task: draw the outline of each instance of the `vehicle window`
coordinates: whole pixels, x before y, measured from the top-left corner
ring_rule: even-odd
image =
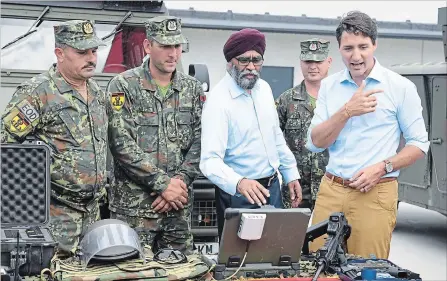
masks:
[[[146,37],[145,28],[141,27],[123,26],[122,31],[116,34],[113,41],[111,49],[104,68],[104,72],[111,73],[119,73],[132,68],[139,66],[142,62],[145,55],[143,47],[143,42]]]

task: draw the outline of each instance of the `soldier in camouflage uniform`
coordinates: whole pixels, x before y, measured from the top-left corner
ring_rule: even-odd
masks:
[[[181,57],[182,45],[187,42],[181,33],[181,20],[174,17],[160,16],[146,22],[146,38],[143,43],[144,50],[151,57],[140,66],[122,73],[111,80],[107,90],[112,108],[109,129],[110,148],[115,161],[115,176],[116,184],[111,188],[110,203],[111,217],[125,221],[138,232],[142,245],[151,247],[152,251],[163,248],[173,248],[188,252],[192,250],[193,239],[190,227],[190,206],[192,193],[188,188],[199,174],[202,100],[205,98],[200,81],[176,70],[176,63]]]
[[[107,129],[106,95],[92,78],[97,61],[97,47],[104,44],[97,36],[92,22],[85,20],[74,20],[54,26],[56,63],[48,71],[22,83],[16,90],[2,117],[1,143],[21,143],[29,136],[48,145],[51,153],[51,184],[50,229],[55,239],[59,244],[58,250],[61,255],[68,255],[76,249],[82,231],[99,219],[99,209],[98,202],[105,193],[106,175]]]
[[[307,130],[310,124],[316,104],[316,101],[321,80],[326,77],[331,63],[331,59],[328,55],[329,51],[329,41],[316,38],[307,40],[301,42],[301,68],[304,78],[300,84],[286,91],[277,98],[277,110],[280,122],[280,126],[284,133],[286,141],[295,156],[301,177],[302,194],[303,199],[298,207],[313,209],[320,182],[325,170],[329,156],[327,150],[321,153],[312,153],[305,148]],[[283,187],[283,201],[285,208],[296,207],[291,205],[288,189]]]

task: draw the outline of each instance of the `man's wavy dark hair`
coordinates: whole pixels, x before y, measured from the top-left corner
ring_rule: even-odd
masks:
[[[342,18],[336,30],[336,36],[339,46],[340,46],[341,37],[343,32],[344,31],[348,33],[352,33],[356,35],[361,34],[366,37],[370,38],[373,44],[375,44],[377,37],[377,23],[366,14],[359,11],[350,11],[346,16]]]

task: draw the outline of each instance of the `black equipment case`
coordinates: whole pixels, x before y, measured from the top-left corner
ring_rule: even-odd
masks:
[[[1,144],[1,243],[1,266],[14,275],[26,276],[39,275],[42,269],[49,268],[57,244],[48,228],[50,220],[50,149],[40,142],[28,142],[23,144]]]

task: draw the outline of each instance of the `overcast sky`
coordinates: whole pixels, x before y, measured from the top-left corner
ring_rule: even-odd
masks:
[[[438,14],[438,8],[447,6],[445,1],[342,1],[235,1],[175,1],[167,0],[165,3],[168,9],[187,9],[192,7],[196,10],[207,11],[218,11],[223,12],[230,10],[236,13],[263,14],[268,11],[271,15],[278,15],[301,16],[303,13],[310,17],[337,18],[351,10],[359,10],[380,21],[394,21],[401,22],[409,20],[415,23],[426,23],[437,24]]]

